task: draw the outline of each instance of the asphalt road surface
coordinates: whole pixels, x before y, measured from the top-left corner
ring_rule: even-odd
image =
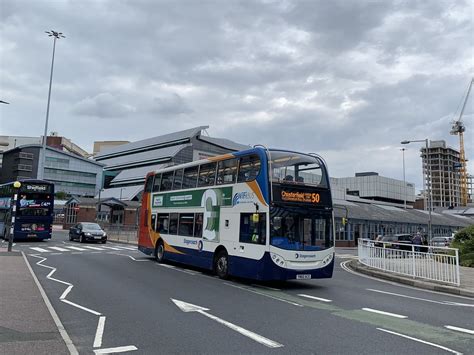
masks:
[[[352,257],[349,251],[338,251],[334,277],[326,280],[293,281],[282,283],[259,283],[235,279],[224,281],[217,278],[209,272],[176,264],[160,264],[136,250],[134,246],[109,242],[105,245],[69,242],[66,232],[55,232],[52,241],[17,243],[13,249],[24,251],[33,269],[75,346],[80,354],[108,353],[159,354],[189,353],[218,354],[236,353],[245,354],[427,354],[459,353],[474,354],[474,300],[405,287],[359,275],[346,270],[344,263]]]

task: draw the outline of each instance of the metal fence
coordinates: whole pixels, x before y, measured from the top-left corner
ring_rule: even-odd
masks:
[[[368,239],[359,239],[358,248],[358,254],[359,262],[369,267],[406,276],[459,286],[460,284],[459,259],[458,249],[445,247],[441,247],[423,246],[408,244],[376,241]]]
[[[138,244],[138,230],[136,226],[128,226],[108,224],[101,224],[102,228],[106,231],[108,240],[115,241],[131,243]]]

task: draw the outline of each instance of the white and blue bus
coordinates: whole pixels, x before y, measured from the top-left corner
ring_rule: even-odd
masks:
[[[222,278],[232,276],[261,280],[311,279],[332,277],[334,262],[334,221],[330,186],[326,165],[323,159],[317,155],[256,147],[251,149],[166,168],[147,174],[141,208],[138,247],[145,254],[154,256],[159,263],[168,260],[213,270]]]

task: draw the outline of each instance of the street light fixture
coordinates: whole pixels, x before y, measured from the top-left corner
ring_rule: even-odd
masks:
[[[49,87],[48,96],[46,116],[44,134],[42,144],[42,155],[40,159],[38,170],[38,179],[43,179],[44,175],[44,171],[46,154],[46,147],[48,124],[51,93],[53,72],[54,65],[55,51],[56,40],[60,39],[65,37],[62,32],[57,32],[53,30],[44,32],[50,37],[53,37],[53,49],[51,66],[50,75]]]
[[[429,213],[428,236],[428,241],[431,242],[432,236],[432,203],[431,184],[432,180],[431,171],[431,166],[428,161],[428,151],[429,147],[428,143],[429,141],[427,137],[426,139],[422,140],[405,140],[400,143],[405,145],[407,145],[405,144],[424,142],[425,143],[426,153],[425,161],[427,166],[426,170],[428,175],[427,183],[428,193],[428,202],[427,206]]]

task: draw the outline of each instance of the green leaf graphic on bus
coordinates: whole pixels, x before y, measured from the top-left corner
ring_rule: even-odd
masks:
[[[223,198],[221,190],[211,189],[205,191],[202,197],[201,202],[201,206],[204,207],[204,221],[205,223],[203,233],[203,238],[209,240],[216,241],[220,240],[218,239],[219,221],[220,207]]]

